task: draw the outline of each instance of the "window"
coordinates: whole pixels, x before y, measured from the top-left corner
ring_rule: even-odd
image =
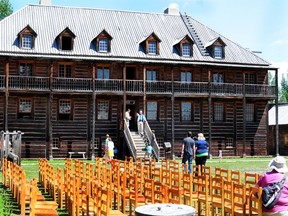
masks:
[[[72,31],[67,27],[57,36],[57,39],[59,47],[60,50],[69,51],[73,50],[73,46],[75,37],[76,37]]]
[[[244,111],[245,115],[245,118],[247,122],[253,122],[254,120],[255,115],[254,110],[255,112],[254,105],[255,104],[248,104],[247,102],[245,109],[245,113]]]
[[[157,69],[147,69],[146,72],[146,80],[149,81],[156,81],[157,79]]]
[[[233,138],[226,138],[225,145],[226,148],[233,148],[234,147],[234,143]]]
[[[213,73],[212,82],[215,83],[224,83],[224,74],[223,73],[215,72]]]
[[[157,102],[155,101],[152,102],[152,101],[148,102],[147,103],[147,120],[157,120]]]
[[[215,103],[214,106],[214,121],[220,121],[220,122],[224,121],[224,108],[223,104],[219,103]]]
[[[157,42],[155,41],[149,41],[148,44],[148,54],[152,54],[156,55],[157,53]]]
[[[104,101],[104,100],[102,101],[98,101],[97,108],[97,119],[100,120],[108,120],[109,118],[109,101]]]
[[[245,84],[255,84],[255,74],[253,73],[245,73]]]
[[[32,98],[19,98],[18,101],[18,118],[26,118],[31,119],[32,117]]]
[[[58,68],[59,72],[59,77],[67,78],[71,78],[72,76],[72,65],[70,64],[61,63],[61,65],[60,63]]]
[[[59,102],[59,119],[62,120],[71,120],[72,116],[72,111],[71,100],[69,99],[60,99]]]
[[[222,46],[216,45],[214,47],[214,57],[217,58],[222,58],[223,57]]]
[[[191,55],[191,45],[187,43],[183,43],[185,44],[182,44],[182,56],[186,57],[190,57]]]
[[[72,37],[66,36],[62,36],[62,50],[72,50],[72,41],[73,41]]]
[[[22,38],[22,48],[27,49],[32,49],[33,47],[33,36],[31,35],[23,35]]]
[[[32,76],[33,68],[33,64],[31,63],[20,63],[19,66],[19,75],[22,76]]]
[[[53,149],[57,149],[60,148],[60,139],[59,138],[55,138],[55,136],[52,140],[52,147]]]
[[[109,67],[105,67],[99,66],[97,69],[97,79],[109,79],[110,77],[110,71]]]
[[[100,38],[99,41],[99,52],[108,52],[108,39],[106,38]]]
[[[181,120],[184,121],[191,121],[192,119],[192,106],[190,102],[181,102]]]
[[[182,70],[181,73],[181,82],[192,82],[192,75],[191,71],[187,70]]]

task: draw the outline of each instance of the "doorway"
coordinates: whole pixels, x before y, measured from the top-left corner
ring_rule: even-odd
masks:
[[[129,80],[135,80],[136,78],[136,68],[134,67],[127,67],[126,70],[126,79]]]
[[[130,127],[129,125],[130,131],[136,131],[137,129],[137,120],[136,111],[135,104],[135,100],[127,100],[126,105],[126,109],[125,113],[128,109],[130,109],[130,113],[131,119],[129,123]]]

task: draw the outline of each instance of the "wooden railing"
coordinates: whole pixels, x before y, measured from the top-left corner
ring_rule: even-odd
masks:
[[[153,152],[155,156],[157,161],[159,161],[160,155],[160,149],[156,139],[155,134],[151,129],[147,121],[146,120],[144,127],[144,133],[148,139],[153,149]]]
[[[244,95],[244,94],[249,97],[275,97],[276,95],[275,86],[255,84],[246,84],[244,89],[243,84],[231,83],[211,83],[209,87],[209,82],[183,82],[177,81],[173,82],[169,81],[146,81],[146,94],[174,94],[178,96],[190,94],[202,96],[201,95],[209,96],[208,94],[219,96],[231,96],[240,97]],[[18,76],[9,76],[9,89],[14,90],[61,91],[89,92],[93,92],[93,81],[89,78],[64,78],[54,77],[52,81],[52,86],[50,86],[50,77]],[[123,79],[110,79],[102,80],[95,79],[95,91],[105,93],[120,93],[124,91]],[[144,80],[126,80],[126,93],[144,93]],[[5,89],[5,75],[0,75],[0,89]]]
[[[137,156],[136,145],[133,139],[130,131],[127,125],[127,123],[125,119],[124,120],[124,135],[127,145],[134,160],[136,160]]]

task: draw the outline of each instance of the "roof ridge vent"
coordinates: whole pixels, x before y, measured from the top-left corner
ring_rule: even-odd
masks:
[[[168,7],[168,8],[164,10],[164,14],[173,15],[179,16],[180,15],[179,11],[179,7],[177,3],[171,3]]]
[[[52,6],[51,5],[52,0],[39,0],[39,4],[42,5]]]

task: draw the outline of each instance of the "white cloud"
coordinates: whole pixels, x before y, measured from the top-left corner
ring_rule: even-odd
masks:
[[[280,40],[282,39],[274,41],[270,44],[273,46],[275,46],[278,45],[276,46],[281,45],[288,45],[288,40]]]

